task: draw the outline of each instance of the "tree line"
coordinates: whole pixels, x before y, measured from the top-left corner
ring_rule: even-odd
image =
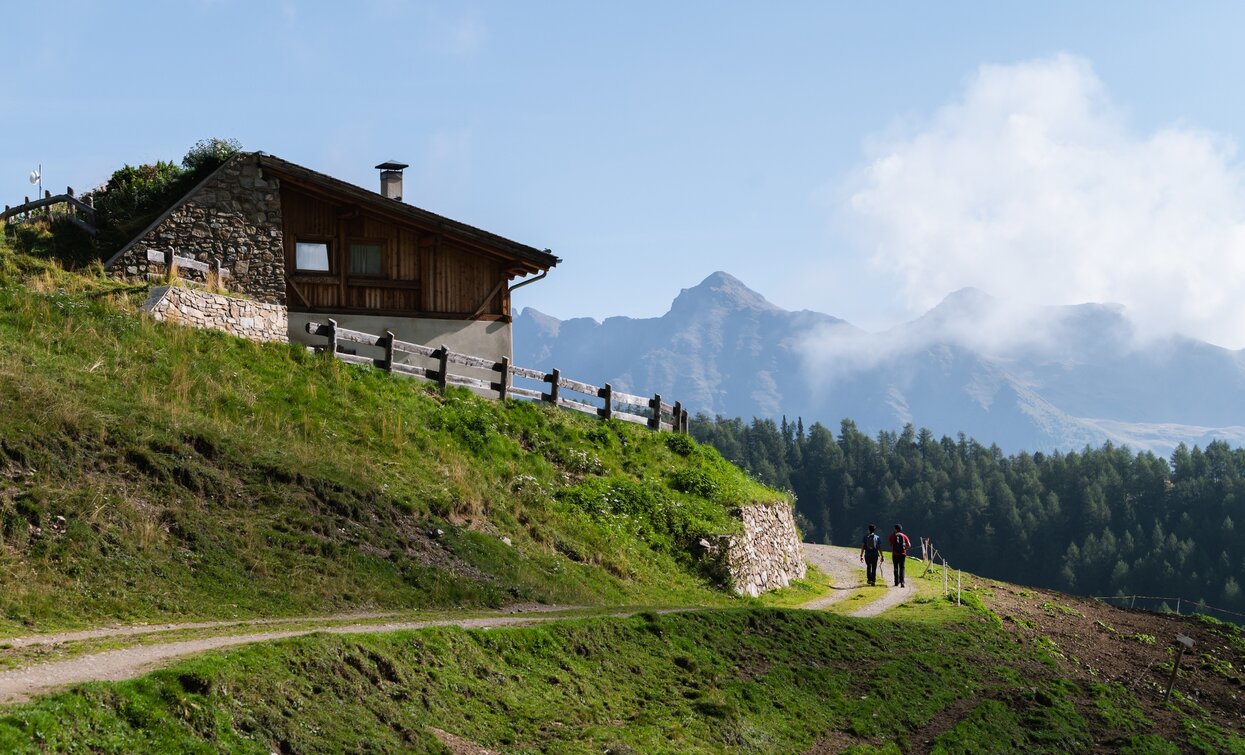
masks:
[[[898,521],[913,538],[928,536],[955,566],[994,578],[1083,594],[1179,596],[1236,612],[1245,612],[1245,600],[1237,576],[1245,573],[1245,549],[1233,531],[1245,497],[1245,450],[1215,440],[1204,449],[1179,446],[1168,459],[1108,443],[1074,452],[1004,454],[996,445],[986,446],[965,436],[936,438],[930,430],[906,425],[901,432],[882,431],[872,438],[844,419],[837,436],[819,422],[806,429],[802,421],[724,418],[697,415],[690,432],[764,483],[792,491],[797,497],[797,518],[808,541],[857,546],[870,522],[886,533]]]

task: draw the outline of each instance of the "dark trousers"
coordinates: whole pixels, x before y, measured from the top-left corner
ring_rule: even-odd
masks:
[[[906,555],[893,555],[892,559],[894,575],[894,585],[899,586],[904,585],[904,571]]]
[[[864,553],[867,572],[867,583],[874,586],[876,579],[879,556],[878,551],[866,551]]]

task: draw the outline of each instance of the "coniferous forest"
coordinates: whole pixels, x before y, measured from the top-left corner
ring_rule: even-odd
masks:
[[[1203,449],[1179,446],[1170,459],[1109,444],[1076,452],[1006,454],[964,436],[936,438],[931,431],[907,426],[899,433],[884,431],[873,437],[860,432],[850,420],[843,420],[838,436],[819,423],[806,429],[802,422],[710,418],[701,414],[691,424],[691,432],[763,482],[794,491],[805,540],[857,546],[868,523],[876,523],[883,533],[900,521],[914,541],[928,536],[954,566],[993,578],[1089,595],[1176,596],[1235,612],[1245,612],[1240,579],[1245,573],[1245,547],[1235,531],[1236,522],[1245,518],[1245,451],[1216,440]]]

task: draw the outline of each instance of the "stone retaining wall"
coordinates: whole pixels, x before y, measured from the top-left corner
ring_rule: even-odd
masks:
[[[106,264],[109,273],[118,278],[144,281],[167,274],[163,264],[147,262],[148,249],[162,253],[171,248],[178,255],[209,263],[216,257],[229,272],[228,287],[264,302],[285,303],[284,260],[281,205],[278,178],[264,176],[254,154],[240,154],[233,157],[185,197],[149,231],[137,238]],[[194,277],[193,271],[184,271],[183,275]]]
[[[236,298],[199,290],[174,286],[160,286],[153,289],[143,309],[157,319],[203,329],[214,329],[247,339],[264,342],[288,342],[287,310],[283,305]]]
[[[755,597],[766,591],[788,586],[792,580],[803,578],[807,570],[803,557],[800,540],[790,505],[784,502],[751,504],[740,510],[744,533],[727,539],[725,557],[727,571],[735,592]]]

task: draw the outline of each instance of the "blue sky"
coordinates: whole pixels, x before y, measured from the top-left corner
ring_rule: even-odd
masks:
[[[1245,47],[1238,43],[1245,12],[1236,4],[1051,3],[1040,9],[1000,3],[474,3],[261,1],[114,2],[67,0],[5,9],[0,106],[0,202],[14,203],[31,190],[24,177],[41,162],[48,187],[89,188],[122,164],[178,158],[199,138],[222,136],[368,187],[378,183],[372,165],[391,158],[408,162],[406,201],[559,254],[565,260],[545,281],[516,293],[516,302],[560,317],[662,314],[673,297],[717,269],[727,270],[782,307],[817,309],[875,329],[912,317],[961,285],[1050,304],[1092,300],[1121,301],[1146,327],[1177,329],[1235,348],[1245,346],[1245,316],[1234,311],[1245,289],[1245,181],[1236,147],[1245,137]]]

